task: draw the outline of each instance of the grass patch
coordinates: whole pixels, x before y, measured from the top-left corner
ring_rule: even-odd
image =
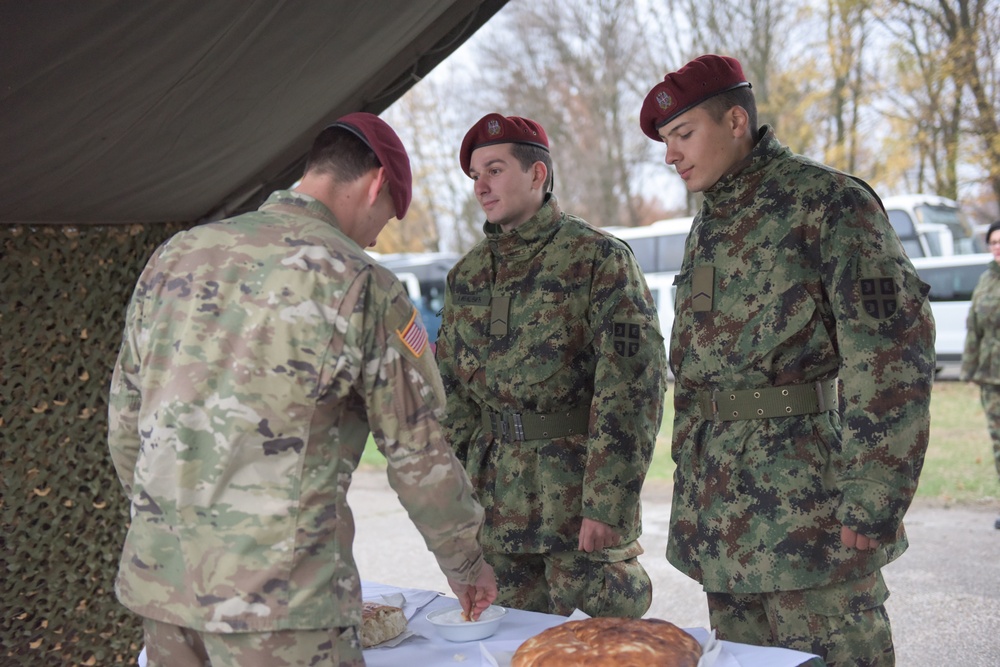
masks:
[[[960,382],[941,381],[934,384],[931,405],[931,437],[917,493],[918,497],[947,503],[970,504],[991,502],[997,499],[1000,488],[992,456],[992,448],[977,386]],[[664,416],[647,479],[661,481],[670,481],[675,467],[670,457],[670,439],[673,417],[673,385],[670,384],[665,400]],[[361,461],[361,466],[385,468],[385,460],[370,437]]]
[[[931,430],[930,441],[917,493],[918,497],[931,498],[950,503],[977,503],[995,500],[1000,489],[984,412],[980,402],[979,387],[968,383],[940,381],[934,384],[931,403]]]
[[[370,433],[366,445],[359,463],[359,468],[372,468],[370,467],[384,468],[386,464],[385,458],[375,445],[373,438]]]

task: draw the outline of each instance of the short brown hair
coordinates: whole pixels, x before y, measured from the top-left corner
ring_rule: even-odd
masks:
[[[704,101],[702,105],[711,117],[717,122],[721,121],[725,113],[735,106],[740,106],[746,111],[752,139],[755,144],[759,137],[758,132],[758,125],[757,108],[754,93],[750,87],[739,87],[716,95]]]
[[[314,141],[307,158],[305,169],[305,173],[331,174],[337,182],[344,183],[354,181],[373,169],[377,169],[382,166],[373,149],[355,134],[343,127],[332,126],[323,130]]]
[[[538,146],[521,143],[511,143],[511,153],[518,161],[523,171],[527,172],[535,162],[542,162],[545,166],[547,170],[547,177],[544,186],[544,192],[550,191],[554,181],[551,157],[549,151]]]

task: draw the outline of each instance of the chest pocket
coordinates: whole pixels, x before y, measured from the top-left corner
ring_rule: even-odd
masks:
[[[694,271],[689,269],[676,276],[677,295],[674,329],[671,346],[671,366],[676,374],[680,365],[687,360],[705,367],[693,371],[700,375],[706,371],[720,376],[752,366],[770,366],[773,359],[785,349],[819,345],[829,351],[833,347],[811,294],[803,283],[783,281],[774,266],[762,266],[734,274],[715,269],[710,311],[697,312],[692,299]]]
[[[490,347],[491,296],[487,291],[476,295],[456,295],[455,302],[453,328],[453,347],[457,374],[464,383],[469,384],[478,370],[484,366]]]
[[[506,338],[497,340],[497,350],[510,360],[512,369],[522,374],[528,384],[534,384],[551,379],[565,369],[572,375],[572,369],[588,365],[593,354],[591,347],[594,334],[587,317],[588,295],[570,289],[562,292],[541,291],[531,295],[514,297],[511,302],[510,327]]]

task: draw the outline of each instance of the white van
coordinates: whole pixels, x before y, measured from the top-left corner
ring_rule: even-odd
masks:
[[[955,201],[941,196],[924,194],[909,194],[887,197],[882,200],[890,222],[902,242],[905,251],[910,258],[958,255],[980,253],[987,250],[983,241],[979,238]]]
[[[943,257],[916,257],[911,260],[921,279],[930,286],[930,300],[936,327],[935,347],[939,366],[943,362],[960,363],[966,334],[966,322],[971,303],[972,293],[980,277],[993,259],[991,253],[978,253]]]

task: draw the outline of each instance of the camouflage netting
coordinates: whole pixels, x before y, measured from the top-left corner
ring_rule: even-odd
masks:
[[[129,511],[109,457],[106,441],[108,385],[120,342],[124,311],[142,266],[159,243],[184,226],[174,224],[107,227],[0,227],[0,454],[3,478],[0,484],[0,551],[3,561],[2,629],[0,633],[0,665],[96,665],[133,664],[142,642],[140,621],[116,602],[112,587]]]

